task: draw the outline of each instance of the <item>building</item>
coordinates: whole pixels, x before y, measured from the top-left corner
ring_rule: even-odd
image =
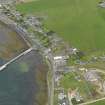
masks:
[[[90,70],[88,71],[84,74],[84,78],[88,81],[93,82],[98,81],[100,78],[97,73],[98,72]]]
[[[62,92],[58,94],[58,98],[59,102],[58,105],[69,105],[69,103],[67,95],[63,92]]]
[[[58,99],[61,100],[62,100],[67,97],[63,92],[58,94]]]
[[[60,60],[68,60],[69,58],[69,56],[55,56],[54,59],[55,61]]]
[[[69,56],[56,56],[52,59],[54,59],[54,62],[57,68],[58,67],[65,66],[67,62],[67,61],[69,58]]]
[[[99,6],[103,8],[105,8],[105,1],[104,0],[100,2],[99,1]]]
[[[84,100],[83,99],[79,92],[78,93],[78,89],[74,89],[76,90],[69,90],[68,93],[68,97],[70,105],[71,105],[73,104],[72,99],[73,101],[74,99],[75,103],[80,103]]]
[[[17,0],[0,0],[0,4],[10,4],[15,2]]]

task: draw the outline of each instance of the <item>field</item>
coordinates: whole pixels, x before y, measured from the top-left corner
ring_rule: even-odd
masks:
[[[72,45],[84,51],[95,52],[97,52],[97,50],[103,51],[105,50],[105,46],[104,42],[105,38],[105,17],[104,12],[105,14],[105,9],[98,6],[98,4],[100,0],[39,0],[28,3],[22,4],[17,5],[17,9],[21,11],[23,13],[32,13],[32,14],[44,16],[46,19],[44,22],[45,26],[50,29],[55,31],[67,41]]]

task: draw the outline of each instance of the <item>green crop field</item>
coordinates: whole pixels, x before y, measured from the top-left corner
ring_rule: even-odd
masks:
[[[101,51],[105,51],[105,9],[98,6],[98,4],[100,0],[35,0],[35,1],[28,3],[21,4],[17,5],[17,9],[21,11],[23,13],[31,13],[36,15],[40,15],[46,17],[44,23],[47,28],[55,31],[56,32],[72,45],[84,51],[94,52]]]

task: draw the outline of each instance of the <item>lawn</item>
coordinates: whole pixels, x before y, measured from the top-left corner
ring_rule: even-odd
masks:
[[[29,3],[21,4],[17,5],[17,9],[24,13],[31,13],[36,15],[40,15],[46,17],[46,19],[44,22],[45,26],[50,29],[55,31],[67,41],[72,45],[84,51],[95,52],[98,50],[99,51],[103,51],[105,50],[105,46],[104,42],[105,38],[105,17],[104,12],[105,14],[105,9],[103,8],[98,7],[98,2],[101,0],[38,0]]]

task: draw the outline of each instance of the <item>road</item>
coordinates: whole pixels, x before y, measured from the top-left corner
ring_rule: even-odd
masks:
[[[84,103],[78,105],[86,105],[94,103],[100,101],[105,100],[105,97],[103,98],[91,101]]]
[[[54,60],[52,54],[49,54],[49,58],[51,66],[52,74],[52,81],[51,79],[52,83],[51,86],[52,84],[50,94],[51,95],[50,98],[50,105],[54,105],[54,84],[55,74],[56,68],[54,62]]]
[[[105,71],[98,69],[94,69],[96,70],[92,70],[98,72],[105,74]]]
[[[51,84],[50,88],[51,87],[49,95],[50,95],[50,105],[54,105],[54,86],[55,88],[54,84],[55,78],[55,73],[57,70],[56,69],[56,65],[55,64],[53,55],[50,53],[47,55],[48,60],[50,64],[50,68],[52,71],[51,70],[52,73]]]

